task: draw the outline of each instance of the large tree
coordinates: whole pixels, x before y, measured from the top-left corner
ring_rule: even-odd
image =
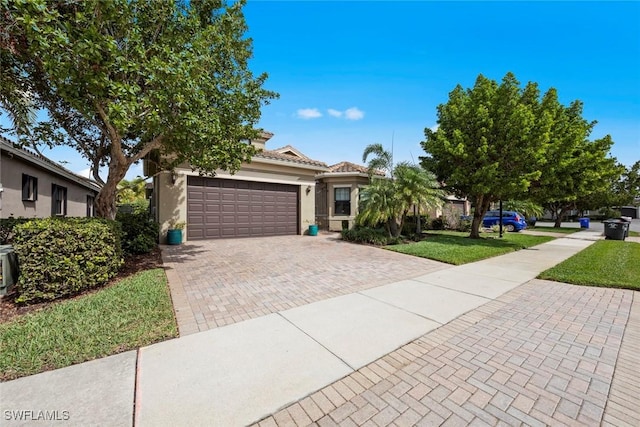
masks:
[[[543,167],[541,176],[532,184],[530,193],[533,199],[551,211],[555,219],[555,226],[560,227],[562,219],[569,210],[582,208],[584,209],[602,207],[593,205],[605,202],[601,196],[612,190],[612,183],[618,180],[622,171],[615,159],[608,156],[613,141],[609,135],[602,138],[591,141],[589,137],[596,122],[586,120],[582,117],[583,105],[581,101],[574,101],[566,107],[559,103],[555,89],[550,89],[545,95],[542,101],[542,107],[545,115],[551,119],[550,140],[547,146],[547,162]]]
[[[491,203],[499,200],[518,199],[526,192],[532,181],[539,180],[549,138],[550,118],[541,111],[538,84],[528,83],[522,90],[513,73],[507,73],[500,84],[481,75],[477,77],[473,88],[465,89],[459,85],[450,93],[448,102],[437,107],[438,130],[425,129],[426,138],[422,145],[428,155],[422,158],[423,166],[434,172],[439,180],[444,183],[447,190],[461,197],[467,197],[475,207],[470,237],[479,239],[479,229],[483,217]]]
[[[98,174],[99,167],[107,167],[108,173],[96,201],[98,216],[114,218],[116,210],[116,189],[131,165],[153,152],[170,161],[162,166],[169,168],[185,162],[206,175],[218,169],[236,170],[255,153],[255,149],[244,141],[255,136],[261,106],[278,95],[263,88],[267,74],[254,76],[247,66],[252,55],[251,40],[245,37],[247,27],[242,12],[243,0],[228,5],[222,0],[182,0],[166,1],[144,0],[93,0],[54,2],[43,0],[0,0],[0,68],[4,71],[1,108],[16,98],[5,90],[4,80],[9,79],[14,84],[8,88],[31,94],[37,107],[48,112],[48,120],[38,124],[28,136],[52,146],[65,144],[75,148],[90,161],[96,180],[103,181]]]

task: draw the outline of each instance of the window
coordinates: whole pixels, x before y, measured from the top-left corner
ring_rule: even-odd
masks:
[[[52,184],[52,216],[67,216],[67,191],[66,187],[59,186],[55,184]]]
[[[38,194],[37,184],[38,180],[34,177],[26,174],[22,174],[22,201],[36,201]]]
[[[87,195],[87,203],[86,216],[89,217],[94,217],[95,215],[95,197],[92,195]]]
[[[341,188],[334,188],[335,210],[335,215],[351,215],[351,201],[350,188],[346,187]]]

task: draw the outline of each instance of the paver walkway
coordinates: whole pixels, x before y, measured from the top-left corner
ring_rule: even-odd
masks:
[[[163,247],[163,259],[170,285],[172,297],[181,336],[222,326],[338,296],[347,294],[451,267],[447,264],[408,256],[367,246],[350,244],[338,240],[339,234],[333,233],[314,237],[304,236],[211,240]]]
[[[261,421],[259,426],[339,425],[343,426],[478,425],[540,426],[551,425],[597,426],[604,420],[606,425],[640,425],[638,404],[640,373],[636,366],[639,361],[640,301],[633,291],[584,287],[539,280],[533,280],[370,364]],[[629,322],[622,353],[619,351],[627,322]],[[629,317],[632,301],[634,305],[633,315]]]

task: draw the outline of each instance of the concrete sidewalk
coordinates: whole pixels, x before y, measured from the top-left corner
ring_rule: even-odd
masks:
[[[353,377],[380,358],[420,338],[428,337],[459,316],[472,316],[483,307],[534,278],[541,272],[571,256],[593,243],[588,232],[581,232],[533,248],[314,303],[223,327],[183,337],[107,358],[0,384],[0,403],[4,425],[42,425],[41,420],[49,420],[48,424],[85,425],[218,425],[223,426],[246,425],[260,420],[342,379]],[[298,425],[317,420],[329,413],[321,411],[314,420],[307,415]],[[607,352],[607,362],[613,357]]]

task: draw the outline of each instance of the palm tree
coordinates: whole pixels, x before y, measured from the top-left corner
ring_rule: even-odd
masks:
[[[361,189],[360,196],[359,212],[356,218],[356,224],[374,227],[381,223],[383,223],[389,237],[393,237],[399,235],[399,231],[397,221],[402,212],[402,203],[393,181],[383,178],[373,179],[369,185]]]
[[[369,179],[371,180],[376,171],[383,171],[393,177],[393,163],[392,154],[384,149],[383,144],[375,143],[367,146],[364,151],[362,161],[367,164],[368,169]],[[370,155],[374,156],[366,163]]]
[[[412,206],[417,207],[417,213],[416,234],[421,233],[420,210],[426,210],[442,205],[445,194],[437,180],[434,174],[417,165],[414,165],[407,162],[402,162],[395,167],[395,185],[403,201],[403,207],[402,224]]]
[[[358,216],[356,220],[358,224],[372,226],[383,223],[390,237],[399,237],[407,215],[412,206],[416,206],[420,210],[441,205],[444,194],[434,175],[418,166],[404,162],[397,165],[394,171],[394,179],[381,178],[373,179],[370,184],[361,190],[361,199]],[[420,223],[418,219],[417,228],[420,233]]]

